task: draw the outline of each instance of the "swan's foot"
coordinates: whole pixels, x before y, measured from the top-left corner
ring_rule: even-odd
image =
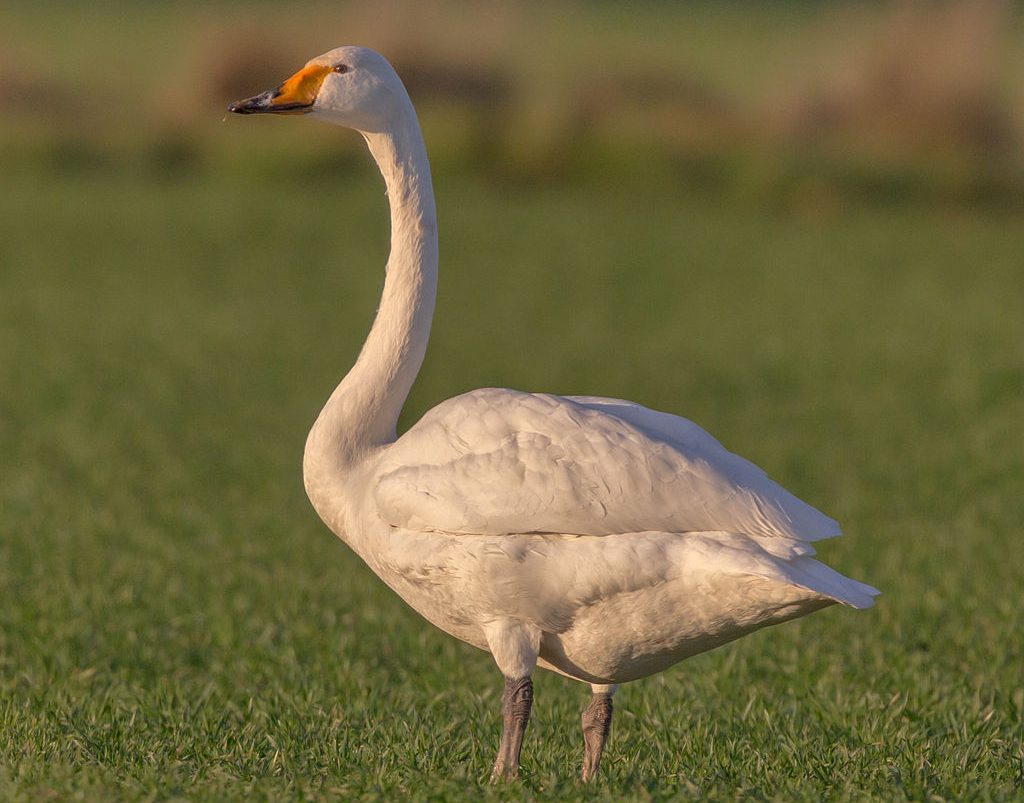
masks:
[[[612,696],[614,689],[610,692],[595,692],[589,704],[582,714],[582,726],[584,741],[584,754],[582,770],[582,780],[587,783],[597,774],[606,740],[609,733],[612,719],[613,709]]]
[[[523,738],[529,721],[533,698],[533,687],[532,680],[529,676],[516,679],[506,678],[502,700],[503,730],[497,755],[491,776],[492,782],[513,780],[519,777],[519,762]]]

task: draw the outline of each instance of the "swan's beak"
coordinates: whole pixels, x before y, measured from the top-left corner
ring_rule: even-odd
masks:
[[[310,112],[325,78],[331,71],[331,67],[320,65],[308,65],[288,79],[276,89],[268,91],[256,96],[237,101],[229,105],[228,111],[240,114],[269,113],[280,114],[301,114]]]

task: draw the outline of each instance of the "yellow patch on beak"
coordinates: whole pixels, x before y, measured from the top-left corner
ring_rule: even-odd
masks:
[[[231,112],[241,114],[272,113],[277,114],[301,114],[310,112],[326,77],[334,68],[321,65],[308,65],[288,79],[275,90],[265,92],[259,95],[232,103],[227,109]]]
[[[300,112],[312,105],[315,101],[323,81],[332,70],[330,66],[316,65],[308,65],[286,80],[276,91],[270,101],[268,111],[276,111],[280,113]]]

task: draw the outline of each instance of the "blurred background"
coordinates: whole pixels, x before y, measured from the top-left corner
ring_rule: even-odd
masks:
[[[343,171],[360,144],[350,139],[341,150],[331,134],[281,126],[247,137],[221,119],[225,101],[271,87],[310,57],[343,41],[365,43],[387,53],[405,79],[423,117],[437,169],[477,174],[509,183],[607,178],[662,181],[683,191],[742,197],[783,208],[828,214],[848,202],[1021,206],[1024,184],[1024,30],[1019,7],[1006,0],[876,3],[697,3],[682,11],[667,3],[418,3],[387,0],[382,3],[128,3],[104,2],[88,6],[6,4],[0,43],[4,168],[33,166],[60,175],[85,171],[119,171],[180,178],[199,171],[274,170],[285,149],[276,137],[300,141],[284,170]]]
[[[340,44],[367,44],[389,56],[411,89],[433,162],[441,231],[441,289],[431,348],[402,420],[406,426],[439,400],[482,385],[627,398],[690,418],[842,524],[847,536],[819,548],[828,564],[885,592],[871,612],[829,611],[744,640],[620,692],[605,776],[611,799],[903,799],[1011,799],[1023,783],[1024,549],[1024,8],[1002,0],[930,2],[320,2],[4,2],[0,8],[0,798],[282,799],[359,796],[479,797],[498,733],[500,687],[488,657],[425,626],[319,523],[302,493],[301,446],[318,408],[358,353],[379,296],[388,235],[384,188],[357,135],[299,118],[228,118],[227,103],[275,86],[309,58]],[[527,747],[527,794],[577,799],[579,688],[544,674]]]

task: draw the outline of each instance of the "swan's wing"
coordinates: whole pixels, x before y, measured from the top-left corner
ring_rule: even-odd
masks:
[[[651,531],[675,532],[720,531],[748,534],[780,557],[814,553],[805,543],[840,534],[837,524],[775,483],[757,466],[727,451],[713,437],[688,420],[623,401],[588,397],[563,397],[488,388],[463,395],[438,405],[384,453],[374,496],[380,516],[393,527],[458,534],[498,534],[538,532],[590,535]]]

